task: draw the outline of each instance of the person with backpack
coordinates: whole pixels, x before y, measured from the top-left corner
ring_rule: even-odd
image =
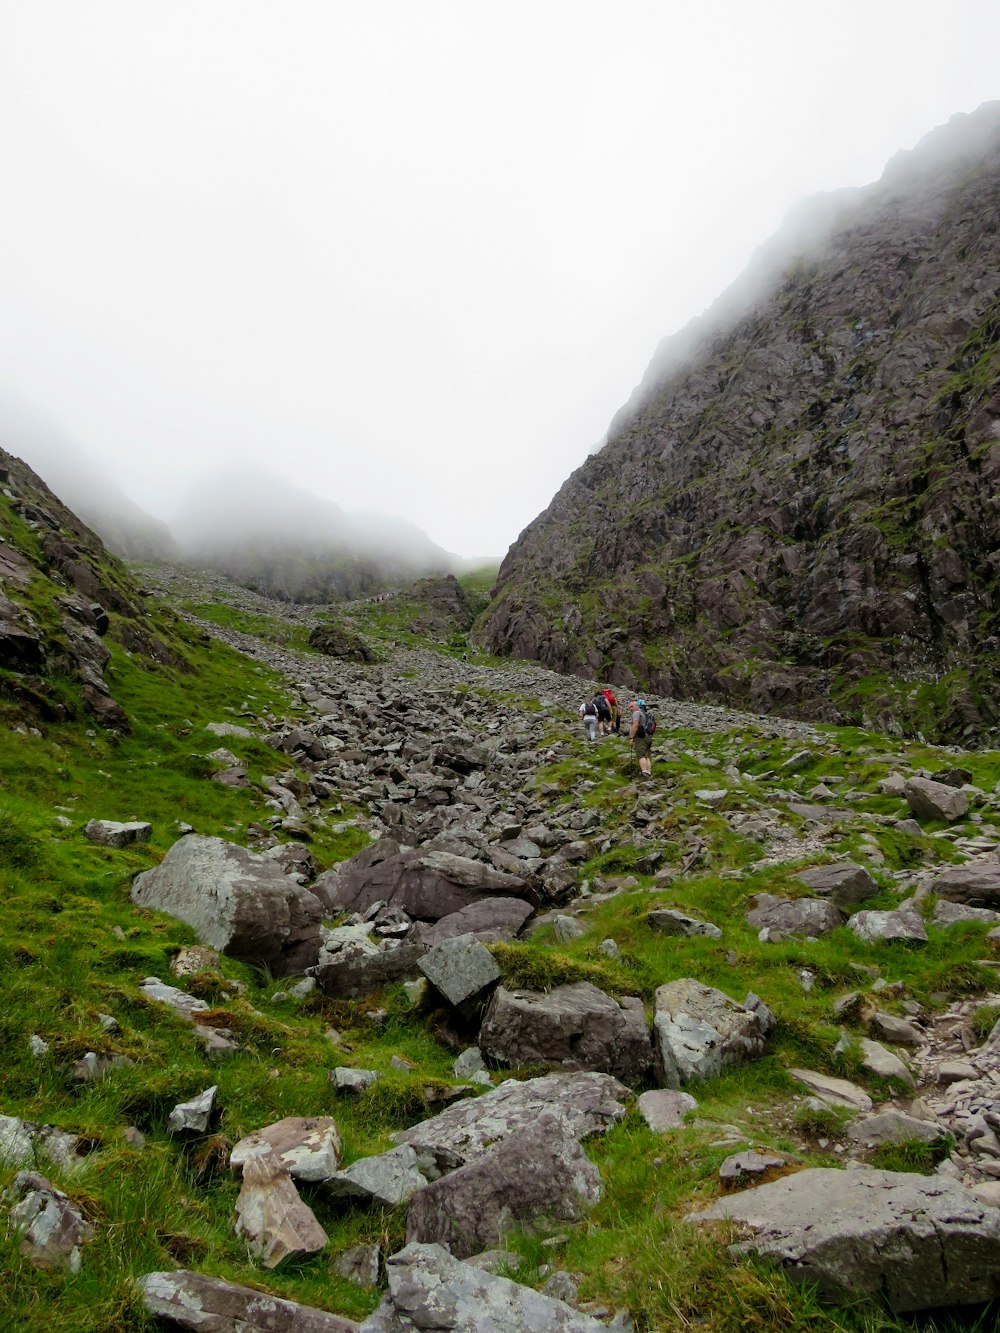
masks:
[[[602,691],[598,691],[593,698],[593,702],[597,710],[598,722],[598,733],[603,736],[611,731],[612,715],[607,699]]]
[[[598,712],[595,703],[591,700],[580,705],[579,714],[584,724],[589,740],[593,742],[597,740]]]
[[[630,704],[631,719],[630,736],[630,745],[638,758],[641,779],[649,779],[651,775],[651,741],[656,728],[656,719],[646,705],[645,700],[633,700]]]
[[[621,719],[621,710],[617,699],[610,686],[603,689],[602,694],[607,704],[611,717],[611,730],[616,734],[620,733]]]

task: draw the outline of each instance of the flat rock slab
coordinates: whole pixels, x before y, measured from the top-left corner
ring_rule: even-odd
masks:
[[[304,1203],[286,1171],[273,1156],[247,1158],[243,1167],[243,1184],[236,1206],[237,1216],[236,1233],[246,1238],[248,1246],[267,1269],[275,1268],[286,1261],[305,1258],[322,1250],[328,1242],[328,1237],[310,1208]]]
[[[870,1170],[844,1171],[812,1168],[727,1198],[686,1220],[698,1223],[727,1219],[742,1224],[748,1234],[740,1249],[778,1262],[790,1276],[816,1285],[822,1297],[836,1301],[859,1296],[882,1298],[897,1315],[953,1305],[985,1302],[1000,1295],[1000,1214],[953,1181],[910,1174]]]
[[[420,970],[437,991],[452,1005],[459,1006],[475,999],[494,986],[501,976],[500,968],[487,948],[471,934],[454,937],[429,950],[418,962]]]
[[[335,1121],[329,1117],[287,1117],[243,1138],[234,1146],[230,1158],[231,1168],[242,1168],[248,1158],[273,1155],[294,1179],[310,1182],[323,1182],[337,1173],[342,1145]]]
[[[837,862],[811,868],[798,873],[796,878],[810,889],[815,896],[828,899],[839,907],[849,907],[859,904],[876,892],[878,886],[867,869],[853,862]]]
[[[407,1220],[407,1241],[444,1243],[456,1258],[465,1258],[502,1239],[506,1229],[545,1217],[563,1221],[578,1221],[599,1201],[603,1193],[599,1168],[592,1164],[565,1122],[552,1115],[542,1115],[534,1124],[505,1137],[476,1160],[419,1190],[411,1199]]]
[[[85,827],[85,836],[92,842],[116,848],[121,848],[133,843],[150,841],[153,826],[147,822],[119,822],[93,819]]]
[[[514,1067],[545,1060],[571,1070],[587,1069],[612,1074],[630,1084],[640,1082],[652,1068],[653,1052],[642,1000],[634,998],[617,1001],[590,983],[582,982],[558,987],[547,993],[497,988],[491,1000],[479,1034],[480,1049],[486,1056]]]
[[[273,1296],[266,1293],[187,1270],[145,1274],[137,1283],[145,1310],[154,1318],[168,1320],[172,1326],[195,1333],[288,1333],[292,1328],[298,1333],[358,1333],[359,1325],[343,1317]]]
[[[873,1109],[873,1101],[864,1090],[847,1080],[824,1074],[820,1072],[797,1068],[790,1068],[788,1073],[831,1107],[842,1107],[863,1113],[870,1113]]]
[[[932,915],[932,924],[941,927],[949,927],[956,924],[968,922],[979,924],[994,925],[1000,922],[1000,912],[989,908],[976,907],[942,898],[935,904]]]
[[[580,1072],[548,1075],[522,1082],[510,1080],[477,1098],[450,1107],[438,1115],[394,1135],[395,1143],[410,1145],[422,1156],[426,1155],[439,1163],[439,1169],[452,1170],[476,1159],[505,1136],[534,1123],[539,1115],[552,1111],[566,1122],[578,1140],[595,1133],[605,1133],[624,1118],[631,1094],[617,1079],[604,1073]]]
[[[329,1197],[354,1199],[394,1207],[412,1198],[416,1192],[427,1185],[427,1177],[419,1170],[417,1153],[408,1145],[404,1144],[384,1153],[360,1159],[338,1173],[324,1184],[324,1191]]]
[[[685,1092],[669,1089],[657,1089],[642,1093],[637,1100],[636,1106],[647,1126],[654,1132],[661,1133],[676,1129],[683,1125],[685,1113],[697,1109],[698,1103],[694,1097]]]
[[[471,933],[482,942],[507,941],[516,937],[534,913],[531,903],[516,897],[486,897],[440,919],[433,925],[420,927],[419,939],[429,948],[455,936]]]
[[[946,1129],[938,1123],[920,1119],[895,1110],[889,1110],[854,1121],[847,1127],[846,1134],[850,1141],[862,1147],[874,1147],[889,1143],[920,1142],[929,1144],[940,1143],[947,1135]]]
[[[607,1333],[608,1326],[576,1310],[564,1302],[453,1258],[442,1245],[411,1243],[387,1260],[388,1295],[376,1312],[363,1322],[358,1333],[406,1333],[417,1328],[423,1333],[518,1333]]]
[[[690,937],[721,938],[722,930],[712,923],[697,919],[675,909],[661,908],[651,910],[646,917],[646,922],[650,929],[657,933],[672,936]]]
[[[209,1008],[207,1002],[163,982],[158,977],[146,977],[139,988],[146,998],[165,1005],[181,1016],[193,1020],[193,1015]]]
[[[324,910],[319,899],[284,873],[277,863],[219,839],[188,834],[173,845],[159,866],[134,878],[131,897],[136,904],[164,912],[188,923],[199,935],[203,943],[244,962],[267,967],[273,975],[301,974],[317,960],[320,944],[320,922]]]

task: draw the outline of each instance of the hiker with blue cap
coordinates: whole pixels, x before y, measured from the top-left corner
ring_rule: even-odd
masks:
[[[639,761],[639,779],[648,780],[651,776],[651,747],[652,735],[655,728],[655,721],[650,725],[651,719],[645,700],[633,700],[629,705],[631,713],[631,724],[628,741]]]

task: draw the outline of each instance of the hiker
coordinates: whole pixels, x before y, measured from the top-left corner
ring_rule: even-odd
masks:
[[[606,702],[611,716],[611,730],[616,734],[620,734],[621,718],[621,710],[618,702],[610,686],[603,688],[602,695]]]
[[[651,735],[648,731],[644,700],[634,700],[629,704],[631,714],[630,743],[639,762],[640,778],[648,780],[651,776]]]
[[[603,736],[610,731],[612,716],[608,702],[602,691],[598,691],[592,699],[597,711],[598,721],[598,733]]]
[[[590,700],[580,705],[579,714],[583,722],[590,741],[594,742],[597,738],[598,715],[597,708],[594,702]]]

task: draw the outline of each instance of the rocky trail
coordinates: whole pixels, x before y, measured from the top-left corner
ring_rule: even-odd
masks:
[[[617,1184],[582,1148],[634,1117],[663,1139],[694,1126],[714,1149],[725,1145],[715,1204],[693,1198],[685,1226],[738,1218],[745,1247],[814,1282],[828,1301],[874,1297],[899,1316],[1000,1295],[1000,1025],[987,1021],[1000,993],[913,995],[892,964],[915,957],[934,932],[982,926],[980,983],[996,968],[989,951],[1000,930],[998,796],[973,784],[952,753],[933,771],[869,742],[853,743],[846,768],[835,733],[796,722],[652,697],[659,721],[652,783],[632,780],[622,736],[587,744],[575,714],[587,683],[525,663],[494,664],[424,647],[380,644],[376,663],[339,661],[180,611],[208,634],[285,677],[294,707],[289,717],[258,711],[251,701],[208,727],[212,781],[238,788],[252,781],[238,744],[261,739],[282,761],[262,782],[266,811],[229,843],[185,827],[160,864],[134,878],[132,902],[192,925],[202,944],[175,957],[172,978],[139,978],[143,995],[181,1015],[212,1060],[240,1058],[240,1025],[184,988],[186,979],[219,970],[219,953],[285,978],[271,1002],[355,1004],[366,1014],[386,987],[399,984],[455,1055],[453,1085],[424,1084],[425,1118],[400,1123],[392,1148],[345,1164],[335,1116],[286,1116],[232,1145],[225,1166],[242,1180],[234,1226],[265,1271],[323,1252],[330,1240],[308,1201],[313,1191],[345,1208],[406,1208],[405,1247],[335,1253],[330,1267],[367,1287],[384,1282],[383,1302],[362,1324],[183,1268],[146,1276],[141,1297],[150,1317],[189,1329],[545,1330],[656,1329],[645,1316],[578,1298],[585,1275],[558,1265],[558,1233],[582,1223]],[[764,1057],[796,1016],[785,992],[728,994],[699,975],[630,973],[635,937],[713,951],[695,956],[738,975],[747,957],[729,913],[715,920],[688,900],[691,878],[716,874],[732,887],[732,906],[765,955],[795,944],[802,952],[782,969],[804,1000],[827,988],[827,1024],[840,1028],[845,1077],[801,1065],[787,1069],[794,1091],[721,1122],[699,1119],[701,1088]],[[37,1262],[84,1263],[89,1222],[60,1190],[27,1168],[15,1179],[13,1213]],[[216,603],[290,629],[312,628],[323,612],[267,600],[216,577],[160,568],[142,570],[145,582],[175,605]],[[29,1167],[37,1151],[72,1167],[77,1149],[56,1127],[2,1117],[0,1148]],[[505,1236],[518,1225],[557,1236],[540,1291],[519,1283]],[[828,982],[809,948],[842,926],[859,951],[850,986]],[[218,1123],[217,1089],[210,1086],[172,1110],[169,1133],[199,1141]],[[353,1097],[380,1081],[331,1030],[335,1096]],[[309,848],[315,835],[348,827],[369,840],[358,854],[318,872]],[[539,985],[506,956],[525,941],[542,941],[557,970]],[[143,835],[143,826],[93,820],[86,836],[113,846]],[[878,1169],[879,1152],[926,1152],[923,1172]],[[918,839],[921,863],[890,869],[893,838]],[[99,1078],[107,1069],[95,1055],[78,1077]],[[572,970],[571,949],[593,935],[593,944]],[[738,867],[726,858],[734,845],[753,850]],[[753,875],[756,892],[742,902],[739,881]]]

